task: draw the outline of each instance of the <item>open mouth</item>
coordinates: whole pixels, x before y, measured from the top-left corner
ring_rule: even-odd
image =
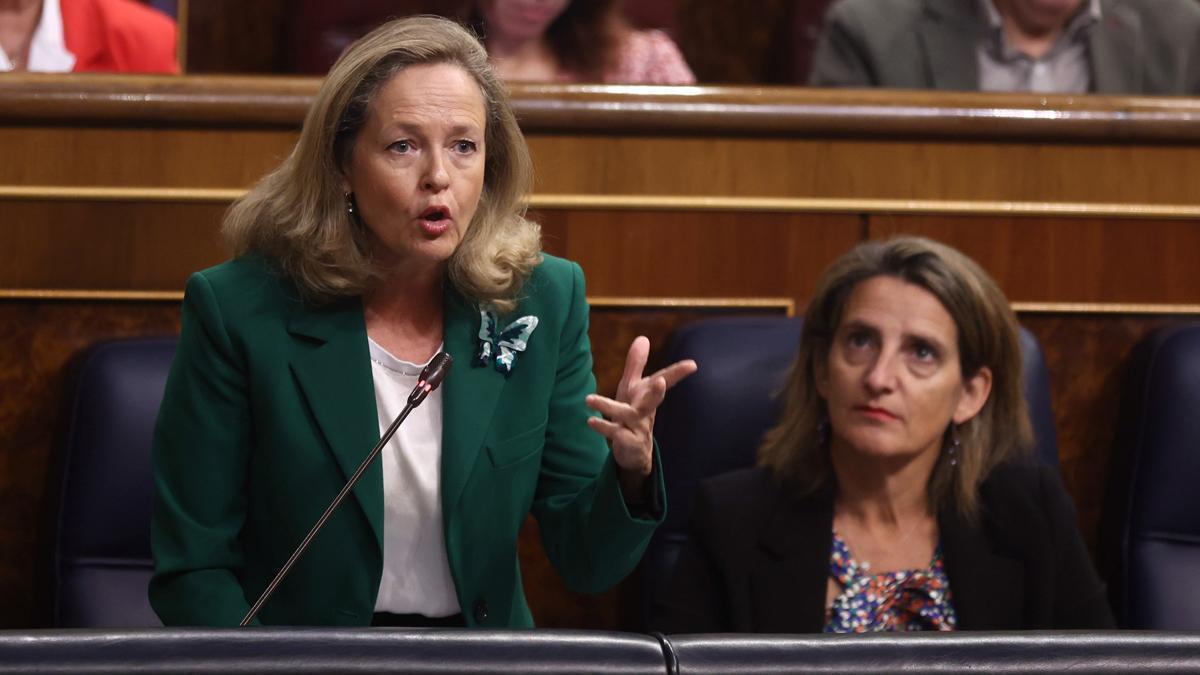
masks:
[[[430,207],[421,213],[421,218],[428,221],[437,222],[449,218],[449,211],[444,207]]]

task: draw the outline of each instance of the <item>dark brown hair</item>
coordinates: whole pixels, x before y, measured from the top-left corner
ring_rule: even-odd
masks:
[[[1027,453],[1032,445],[1032,432],[1022,386],[1022,364],[1016,318],[998,286],[974,261],[955,249],[924,238],[902,237],[860,244],[834,262],[822,276],[807,309],[796,362],[790,378],[781,421],[768,434],[759,452],[760,463],[807,494],[828,486],[833,476],[829,449],[817,427],[827,418],[826,404],[816,390],[817,362],[825,364],[848,297],[858,284],[876,276],[891,276],[925,289],[939,300],[955,322],[962,378],[970,379],[985,365],[993,373],[990,395],[979,413],[958,427],[961,450],[957,466],[951,466],[944,452],[937,461],[927,490],[932,510],[950,504],[969,520],[976,516],[979,485],[999,462]]]

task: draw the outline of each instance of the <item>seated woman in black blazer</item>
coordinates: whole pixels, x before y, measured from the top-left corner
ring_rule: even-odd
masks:
[[[760,467],[712,478],[701,487],[692,511],[692,536],[678,563],[671,590],[658,610],[656,628],[669,632],[848,632],[900,630],[1099,628],[1114,626],[1103,588],[1076,529],[1073,508],[1054,470],[1034,464],[1029,457],[1032,436],[1023,394],[1016,319],[999,288],[976,263],[952,248],[917,237],[862,244],[835,262],[823,276],[809,306],[783,415],[760,449]]]

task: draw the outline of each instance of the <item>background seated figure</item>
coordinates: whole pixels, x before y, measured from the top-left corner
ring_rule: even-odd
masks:
[[[0,71],[71,72],[179,73],[176,53],[176,24],[170,17],[133,0],[0,0]]]
[[[623,18],[616,0],[481,0],[475,4],[471,22],[483,37],[491,59],[502,78],[517,81],[568,82],[598,82],[620,84],[691,84],[696,80],[674,42],[661,30],[634,30]]]
[[[815,86],[911,88],[919,89],[1168,95],[1194,95],[1200,92],[1200,5],[1194,0],[841,0],[830,7],[808,81]]]
[[[690,540],[681,553],[670,591],[658,609],[655,627],[668,632],[851,632],[891,630],[1013,629],[1112,627],[1106,596],[1076,527],[1073,508],[1054,470],[1027,457],[1032,434],[1023,397],[1016,321],[1001,291],[977,264],[951,248],[916,237],[861,244],[826,270],[810,303],[780,423],[765,437],[758,467],[718,476],[701,485],[693,508]]]

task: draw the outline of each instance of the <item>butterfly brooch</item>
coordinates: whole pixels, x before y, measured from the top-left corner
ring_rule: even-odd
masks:
[[[515,365],[519,353],[525,351],[529,337],[539,324],[536,316],[530,315],[518,318],[502,329],[498,329],[498,321],[494,312],[480,309],[481,325],[479,333],[480,346],[472,365],[483,366],[494,360],[494,369],[508,377]]]

